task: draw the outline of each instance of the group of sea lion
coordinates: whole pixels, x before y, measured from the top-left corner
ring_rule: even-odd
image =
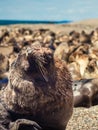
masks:
[[[97,40],[98,29],[88,34],[83,31],[80,33],[73,31],[68,34],[62,33],[55,33],[47,29],[42,29],[34,31],[30,29],[16,29],[15,30],[11,29],[6,29],[1,32],[0,39],[0,78],[4,78],[8,77],[8,84],[4,86],[0,86],[0,130],[35,130],[39,129],[46,130],[65,130],[68,122],[72,114],[73,107],[88,107],[98,104],[98,88],[97,81],[98,75]]]
[[[0,68],[0,72],[2,69],[3,69],[7,71],[10,65],[17,56],[17,55],[21,50],[23,47],[36,43],[40,43],[43,47],[47,47],[51,48],[54,52],[54,55],[59,58],[64,60],[66,63],[72,75],[73,80],[77,80],[87,78],[97,78],[98,76],[98,54],[97,49],[98,49],[97,45],[98,37],[98,28],[95,29],[88,33],[87,32],[83,30],[82,32],[71,31],[69,34],[65,32],[54,32],[48,29],[42,29],[44,28],[33,30],[33,28],[21,27],[20,28],[16,26],[17,27],[12,27],[8,26],[10,27],[2,28],[0,31],[0,55],[3,55],[5,58],[5,63],[8,62],[5,67],[4,63]],[[2,77],[1,71],[0,73],[0,78],[2,78]],[[3,77],[7,75],[2,75],[4,76]]]
[[[59,58],[64,60],[68,66],[69,69],[72,75],[73,80],[87,79],[92,78],[98,78],[98,46],[97,48],[98,40],[98,29],[96,29],[90,33],[89,34],[84,31],[83,31],[80,33],[79,33],[75,31],[70,32],[70,35],[69,33],[67,41],[62,42],[56,49],[54,53],[55,56]]]

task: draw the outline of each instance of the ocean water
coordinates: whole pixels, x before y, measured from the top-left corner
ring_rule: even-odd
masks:
[[[0,24],[1,26],[4,25],[19,24],[64,24],[72,22],[73,21],[68,20],[56,21],[52,21],[42,20],[44,21],[36,20],[31,20],[33,21],[27,20],[0,20]]]

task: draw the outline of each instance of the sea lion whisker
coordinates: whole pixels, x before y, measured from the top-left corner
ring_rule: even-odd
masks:
[[[42,60],[38,59],[36,61],[39,69],[42,75],[46,82],[48,82],[47,73],[47,71],[45,67],[44,67],[42,62],[46,63],[43,57],[42,58],[41,56]]]
[[[41,73],[46,82],[48,82],[48,78],[46,72],[47,74],[47,69],[46,71],[45,67],[41,66],[38,66]]]

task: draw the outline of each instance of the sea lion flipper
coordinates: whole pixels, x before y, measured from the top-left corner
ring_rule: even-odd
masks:
[[[0,130],[7,130],[7,129],[0,125]]]
[[[8,130],[9,124],[11,120],[10,119],[9,113],[8,112],[4,106],[3,107],[2,103],[0,103],[0,130]]]
[[[18,119],[18,120],[16,120],[15,122],[12,122],[10,123],[10,130],[18,130],[18,129],[25,129],[25,126],[27,130],[27,127],[30,127],[30,130],[41,130],[41,127],[35,121],[27,120],[27,119]],[[26,126],[28,126],[26,127]]]

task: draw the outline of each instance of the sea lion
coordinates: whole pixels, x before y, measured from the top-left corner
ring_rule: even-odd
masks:
[[[74,80],[80,80],[82,78],[80,72],[80,67],[78,63],[77,62],[73,62],[69,64],[68,63],[68,68],[71,73],[73,81]]]
[[[40,45],[33,45],[27,47],[21,51],[16,59],[11,66],[9,74],[9,81],[7,86],[2,92],[1,98],[3,103],[10,114],[12,121],[16,121],[18,119],[23,118],[35,121],[36,122],[44,129],[42,130],[65,130],[67,124],[72,114],[73,108],[73,97],[72,84],[72,80],[71,75],[66,66],[65,62],[53,57],[53,53],[49,48],[38,46]]]
[[[90,39],[91,35],[89,34],[88,34],[83,30],[80,34],[79,38],[79,42],[82,43],[90,44],[91,42],[91,37]]]
[[[90,107],[95,104],[98,104],[98,79],[80,79],[82,80],[78,80],[73,82],[73,88],[74,102],[74,106],[77,107],[81,107],[79,106],[86,107]]]
[[[91,39],[91,43],[94,48],[97,49],[98,49],[98,28],[96,28],[92,33]]]

